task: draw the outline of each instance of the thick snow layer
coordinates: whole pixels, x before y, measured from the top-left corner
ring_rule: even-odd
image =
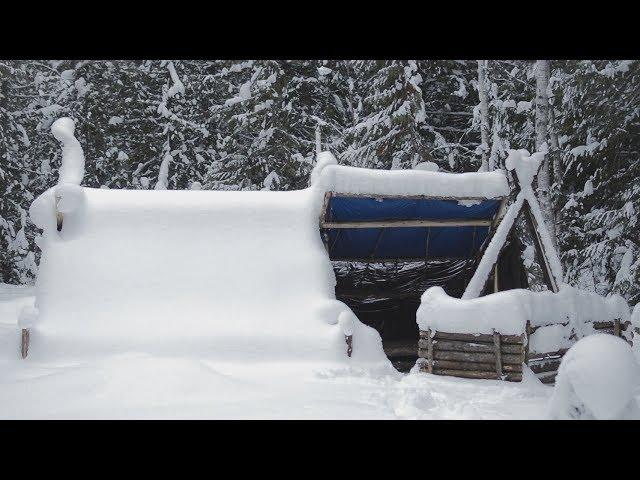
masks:
[[[334,298],[335,277],[318,232],[318,216],[323,193],[315,189],[290,192],[139,191],[80,188],[80,192],[62,189],[60,203],[70,198],[61,233],[55,229],[55,186],[36,200],[30,212],[35,222],[45,230],[40,244],[43,252],[36,287],[39,316],[31,338],[30,358],[105,351],[188,352],[229,361],[319,360],[345,362],[386,362],[378,332],[353,320],[353,356],[347,358],[343,326],[338,325],[338,316],[349,308]]]
[[[426,170],[379,170],[337,165],[329,163],[312,175],[312,180],[317,179],[313,184],[324,190],[340,193],[399,196],[404,195],[456,198],[464,197],[495,198],[503,197],[509,195],[509,187],[503,171],[499,170],[489,172],[453,173],[437,172]]]
[[[640,379],[640,369],[629,345],[622,339],[606,334],[596,334],[581,339],[566,353],[559,368],[553,395],[550,403],[549,414],[552,419],[640,419],[640,411],[635,397]]]
[[[582,291],[564,284],[557,294],[549,291],[537,292],[521,289],[510,290],[470,299],[459,299],[448,296],[441,287],[431,287],[422,295],[421,302],[416,315],[417,322],[420,328],[457,333],[491,333],[494,329],[503,334],[522,334],[528,319],[533,326],[568,323],[582,335],[593,333],[593,327],[587,326],[589,322],[619,319],[624,322],[629,319],[629,309],[624,299],[617,295],[605,298],[591,292]],[[536,335],[536,346],[544,349],[535,351],[548,352],[564,347],[552,348],[548,346],[562,341],[564,330],[554,337],[553,331],[540,329],[543,333]]]
[[[24,306],[20,312],[18,319],[18,325],[21,329],[25,329],[32,328],[36,323],[39,314],[38,309],[32,306]]]
[[[79,185],[84,175],[84,164],[85,162],[82,147],[74,135],[75,125],[72,119],[67,117],[62,117],[55,121],[51,126],[51,130],[55,138],[62,143],[62,163],[59,172],[59,184],[69,183]]]
[[[527,314],[526,304],[522,300],[523,290],[512,290],[469,300],[463,300],[448,296],[441,287],[429,287],[421,297],[421,303],[417,311],[416,318],[420,329],[456,333],[491,333],[495,330],[502,334],[522,334],[525,330]]]
[[[418,373],[403,375],[388,367],[356,366],[302,362],[231,362],[214,360],[188,353],[169,355],[143,353],[95,354],[81,358],[37,359],[30,354],[24,361],[19,356],[20,335],[16,322],[22,303],[33,303],[33,297],[17,293],[3,296],[0,289],[0,419],[62,419],[93,418],[150,419],[172,418],[203,419],[528,419],[543,418],[552,389],[543,385],[526,369],[523,383],[463,379]]]
[[[34,291],[33,287],[12,285],[0,283],[0,324],[14,325],[17,323],[21,310],[25,307],[34,305]]]
[[[337,161],[334,155],[331,152],[326,151],[320,152],[317,156],[316,163],[310,177],[310,184],[318,187],[318,183],[320,180],[322,171],[326,167],[330,165],[337,165]]]

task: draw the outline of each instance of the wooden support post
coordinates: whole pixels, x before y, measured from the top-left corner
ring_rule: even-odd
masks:
[[[353,336],[351,335],[345,335],[345,339],[347,346],[347,353],[348,357],[351,357],[353,349]]]
[[[433,347],[433,340],[431,334],[431,330],[427,328],[427,369],[428,373],[433,373],[434,360]]]
[[[522,210],[528,226],[531,232],[537,258],[541,268],[545,282],[550,291],[556,293],[560,290],[556,280],[553,274],[548,258],[547,252],[545,251],[543,243],[538,230],[539,227],[527,201],[525,199]]]
[[[24,327],[21,331],[21,355],[22,359],[25,359],[28,355],[29,344],[30,338],[30,329]]]
[[[498,257],[498,259],[494,265],[494,283],[493,287],[494,289],[494,293],[498,292],[499,290],[498,268],[498,263],[500,259],[500,257]]]
[[[530,320],[527,320],[525,330],[525,334],[523,337],[524,359],[524,363],[528,365],[529,355],[529,346],[530,342],[531,326]]]
[[[495,352],[496,372],[500,379],[502,376],[502,364],[501,347],[500,334],[494,330],[493,333],[494,348]]]
[[[56,197],[55,200],[56,211],[57,229],[58,233],[62,230],[63,222],[63,213],[58,211],[58,204],[60,200],[60,197]]]

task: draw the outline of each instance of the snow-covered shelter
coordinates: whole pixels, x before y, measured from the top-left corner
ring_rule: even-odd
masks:
[[[438,313],[424,317],[425,290],[440,286],[448,296],[472,299],[487,293],[526,287],[518,240],[514,235],[515,218],[523,211],[534,233],[534,241],[551,292],[557,292],[562,279],[558,264],[530,186],[540,160],[514,155],[509,166],[521,186],[513,189],[504,170],[458,174],[423,169],[386,171],[340,166],[329,152],[319,154],[308,189],[289,192],[143,191],[82,188],[84,158],[70,119],[59,119],[51,129],[64,146],[60,182],[35,200],[29,214],[44,233],[38,243],[43,253],[36,285],[36,309],[24,317],[22,355],[27,356],[26,342],[31,344],[30,356],[69,356],[134,350],[174,354],[185,352],[232,361],[299,361],[353,363],[387,363],[386,353],[400,367],[412,365],[420,353],[434,367],[433,342],[423,334],[438,326]],[[467,332],[475,335],[476,322],[470,317]],[[508,322],[503,333],[519,335]],[[520,341],[513,349],[523,352],[525,343]]]

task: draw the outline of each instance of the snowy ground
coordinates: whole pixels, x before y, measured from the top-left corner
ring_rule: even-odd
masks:
[[[18,359],[18,332],[15,321],[22,306],[33,303],[32,289],[0,285],[0,418],[189,418],[386,419],[526,419],[543,418],[552,389],[541,384],[529,374],[521,384],[483,380],[469,380],[420,374],[403,375],[393,371],[375,371],[356,369],[319,368],[316,364],[254,364],[206,362],[196,358],[180,358],[130,353],[97,358],[80,362],[63,364],[41,363]]]

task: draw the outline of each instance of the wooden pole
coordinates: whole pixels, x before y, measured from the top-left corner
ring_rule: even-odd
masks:
[[[431,334],[431,330],[427,328],[427,369],[428,373],[433,373],[434,358],[433,351],[433,340]]]
[[[25,359],[28,355],[30,336],[30,329],[24,327],[21,331],[21,355],[22,359]]]
[[[525,198],[522,210],[524,213],[527,224],[531,232],[536,253],[543,272],[543,277],[547,286],[552,292],[557,293],[559,290],[556,280],[552,272],[551,267],[538,230],[538,225],[531,211],[528,202]]]
[[[503,376],[502,375],[502,364],[501,349],[500,334],[494,330],[493,333],[494,346],[495,352],[496,372],[499,377]]]
[[[321,228],[339,229],[366,228],[404,228],[427,227],[460,227],[465,226],[486,227],[491,226],[492,220],[482,220],[455,219],[451,220],[399,220],[377,221],[341,222],[321,222]]]
[[[353,349],[353,336],[351,335],[347,335],[346,334],[345,339],[347,346],[347,353],[348,357],[351,357]]]

